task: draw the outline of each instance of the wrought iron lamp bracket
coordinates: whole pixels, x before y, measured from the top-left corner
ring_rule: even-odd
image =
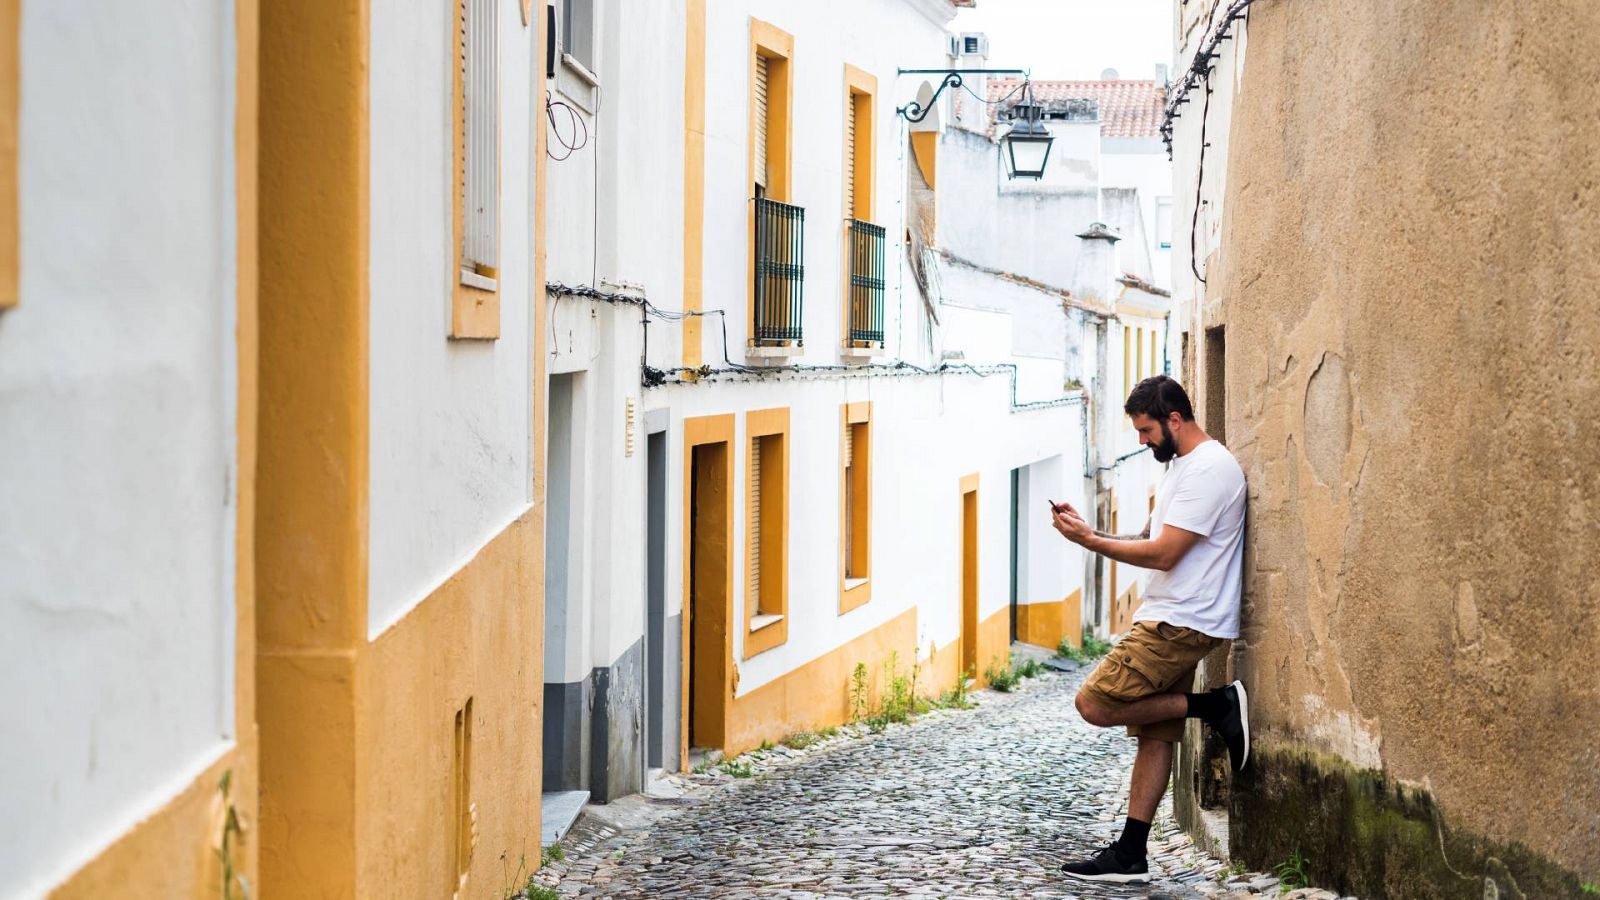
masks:
[[[943,75],[943,80],[925,104],[914,100],[896,109],[897,113],[911,123],[917,123],[924,120],[947,88],[959,88],[964,86],[963,76],[969,74],[1004,75],[1021,75],[1026,82],[1030,76],[1028,70],[1010,69],[898,69],[900,75]],[[980,98],[980,102],[989,102]]]

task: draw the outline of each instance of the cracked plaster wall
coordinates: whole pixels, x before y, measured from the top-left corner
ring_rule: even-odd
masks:
[[[1317,3],[1271,0],[1253,6],[1249,24],[1250,64],[1234,102],[1222,246],[1209,280],[1228,326],[1228,437],[1250,479],[1245,633],[1235,647],[1234,668],[1254,687],[1260,740],[1266,748],[1307,747],[1430,789],[1450,823],[1501,842],[1521,842],[1581,875],[1600,875],[1600,673],[1600,543],[1598,539],[1600,421],[1586,407],[1599,395],[1600,157],[1593,85],[1600,83],[1600,6],[1578,3],[1333,0]]]

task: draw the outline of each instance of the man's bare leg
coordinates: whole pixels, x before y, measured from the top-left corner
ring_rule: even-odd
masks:
[[[1155,695],[1113,707],[1099,703],[1081,693],[1077,695],[1076,704],[1085,721],[1096,726],[1105,727],[1148,724],[1187,717],[1189,709],[1186,694],[1173,692]]]
[[[1128,816],[1145,823],[1152,822],[1160,801],[1167,787],[1174,753],[1174,745],[1166,741],[1148,737],[1140,736],[1131,778]]]

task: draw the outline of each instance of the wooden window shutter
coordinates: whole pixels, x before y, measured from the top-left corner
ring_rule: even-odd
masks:
[[[462,163],[462,232],[461,265],[463,282],[480,287],[494,287],[482,280],[498,277],[497,243],[499,170],[498,147],[498,8],[494,0],[460,0],[463,108]]]
[[[758,53],[756,58],[755,93],[756,115],[753,126],[755,146],[754,159],[754,183],[764,190],[768,184],[768,157],[767,150],[769,58]]]
[[[761,497],[761,460],[764,437],[756,437],[750,441],[751,451],[749,469],[749,493],[748,504],[749,516],[748,535],[749,559],[747,608],[754,614],[760,614],[761,558],[762,532],[761,527],[762,514]]]
[[[856,152],[856,137],[857,121],[855,96],[847,91],[847,111],[845,131],[845,164],[844,175],[845,195],[844,208],[845,218],[850,219],[856,218],[855,212],[856,166],[855,160]]]

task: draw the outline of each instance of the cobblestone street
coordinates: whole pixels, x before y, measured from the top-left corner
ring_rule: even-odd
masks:
[[[661,897],[1195,897],[1255,889],[1277,894],[1275,879],[1240,875],[1218,883],[1223,865],[1198,852],[1174,825],[1167,800],[1150,838],[1151,886],[1113,887],[1071,882],[1057,871],[1062,861],[1096,850],[1116,837],[1122,821],[1133,743],[1119,729],[1101,730],[1084,724],[1070,702],[1085,670],[1025,681],[1014,694],[974,694],[977,709],[934,711],[907,725],[854,737],[845,732],[825,745],[795,753],[782,748],[757,754],[752,777],[689,776],[696,784],[681,798],[634,798],[639,814],[632,826],[616,823],[630,816],[613,806],[590,810],[564,842],[566,860],[541,871],[539,880],[566,895],[630,898]],[[1307,890],[1289,896],[1332,898],[1332,893]],[[667,808],[657,818],[644,806]]]

